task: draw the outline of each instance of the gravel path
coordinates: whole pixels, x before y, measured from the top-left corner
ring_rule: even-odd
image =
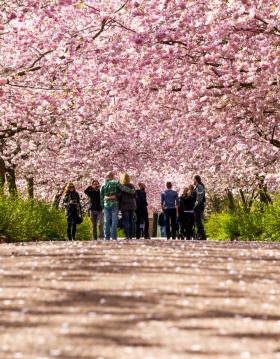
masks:
[[[45,359],[49,358],[70,359],[138,359],[224,358],[259,359],[280,358],[280,244],[269,243],[219,242],[196,242],[154,240],[150,241],[84,242],[61,242],[17,244],[4,244],[0,245],[1,274],[0,293],[0,359]]]

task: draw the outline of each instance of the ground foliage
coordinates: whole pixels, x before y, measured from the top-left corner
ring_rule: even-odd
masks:
[[[222,240],[232,239],[255,240],[280,240],[280,199],[278,198],[273,203],[266,206],[257,201],[253,205],[250,210],[246,209],[246,210],[240,205],[233,210],[224,209],[220,212],[210,214],[206,222],[207,233],[210,238]]]
[[[16,198],[0,197],[0,237],[6,241],[11,241],[62,240],[66,240],[66,220],[64,212],[62,209],[57,209],[43,201],[33,200],[25,200],[21,198]],[[77,234],[77,240],[90,239],[90,221],[89,219],[85,214],[83,223],[78,227]]]

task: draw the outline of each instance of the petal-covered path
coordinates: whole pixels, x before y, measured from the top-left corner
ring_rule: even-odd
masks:
[[[0,246],[1,274],[0,295],[0,359],[45,359],[49,358],[70,359],[121,359],[244,358],[280,358],[280,244],[232,242],[193,242],[153,240],[149,241],[85,242],[61,242],[18,244],[4,244]]]

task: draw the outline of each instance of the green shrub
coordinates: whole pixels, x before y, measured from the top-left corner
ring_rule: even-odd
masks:
[[[236,209],[233,211],[224,211],[220,213],[211,213],[205,225],[207,234],[211,239],[224,240],[232,239],[251,240],[280,240],[280,200],[276,200],[272,205],[265,206],[258,201],[255,201],[250,211],[245,211],[241,207]]]
[[[24,200],[20,198],[15,199],[2,197],[0,199],[0,234],[3,239],[10,241],[46,240],[63,240],[67,238],[66,231],[67,225],[64,210],[54,208],[46,202],[35,200]],[[77,240],[85,240],[90,239],[91,228],[90,219],[85,215],[83,223],[77,226]]]
[[[211,214],[205,224],[206,230],[207,235],[212,239],[223,240],[234,239],[239,236],[237,218],[235,214],[231,212],[227,212],[223,211],[225,212]]]
[[[25,200],[21,198],[0,197],[0,239],[4,239],[6,241],[22,241],[57,240],[63,240],[67,239],[67,222],[64,210],[55,208],[46,202],[37,200]],[[84,214],[82,224],[77,225],[76,240],[90,240],[92,236],[91,221],[88,215]],[[123,237],[124,233],[123,229],[118,229],[118,237]]]
[[[264,214],[263,223],[264,228],[264,232],[262,236],[263,239],[280,240],[280,200],[278,199],[279,200],[275,201],[272,205],[268,206]]]

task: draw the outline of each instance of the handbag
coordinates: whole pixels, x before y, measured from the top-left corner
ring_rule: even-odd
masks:
[[[77,217],[77,221],[76,222],[77,224],[81,224],[83,222],[83,218],[82,214],[79,214]]]

